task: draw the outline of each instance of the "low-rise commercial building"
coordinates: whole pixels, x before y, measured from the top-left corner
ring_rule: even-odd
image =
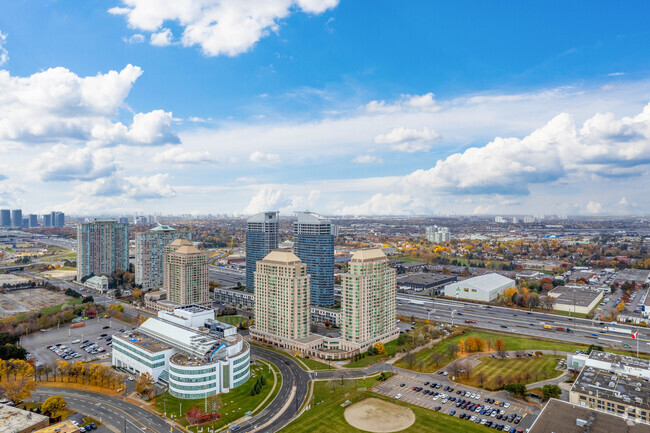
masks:
[[[35,432],[48,426],[49,424],[49,417],[6,405],[0,405],[0,431],[4,433],[30,433]]]
[[[445,285],[455,282],[459,279],[454,275],[447,275],[440,273],[419,273],[417,274],[407,274],[397,278],[397,282],[399,289],[406,290],[413,290],[417,292],[421,292],[425,291],[430,295],[439,294],[443,290]]]
[[[488,302],[493,300],[501,293],[507,289],[515,287],[515,281],[495,273],[490,273],[446,285],[444,291],[445,296],[450,297]]]
[[[188,399],[200,398],[228,391],[241,385],[248,380],[250,373],[250,349],[248,343],[238,334],[219,335],[218,332],[211,332],[214,313],[211,309],[195,305],[176,309],[171,313],[160,311],[157,318],[151,318],[144,322],[137,330],[115,335],[113,339],[112,365],[140,374],[147,372],[157,381],[167,382],[171,395],[179,398]]]
[[[569,398],[570,403],[604,412],[641,423],[650,424],[650,402],[648,396],[650,396],[650,360],[636,358],[594,350],[585,361],[584,366],[570,391]]]
[[[216,287],[218,288],[214,288],[214,300],[242,308],[254,308],[254,294],[243,290],[229,289]]]
[[[597,411],[590,408],[565,402],[557,399],[551,399],[546,405],[529,430],[530,433],[610,433],[615,432],[638,433],[644,433],[648,432],[648,426],[644,424],[631,421],[601,411]]]
[[[94,276],[86,280],[87,281],[83,284],[87,287],[98,292],[98,293],[102,294],[107,292],[109,287],[108,277],[103,275],[101,276]]]
[[[575,285],[559,286],[548,292],[548,296],[555,297],[555,304],[552,309],[563,311],[586,314],[590,312],[596,307],[603,297],[603,291],[597,288],[591,286],[580,284],[582,285]]]

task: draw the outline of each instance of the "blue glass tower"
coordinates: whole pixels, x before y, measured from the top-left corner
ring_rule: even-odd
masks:
[[[307,272],[311,277],[311,291],[310,296],[311,304],[324,307],[330,307],[334,305],[334,237],[332,233],[332,225],[330,220],[311,212],[297,212],[297,220],[294,224],[294,252],[307,267]]]
[[[264,258],[270,252],[278,248],[278,232],[279,212],[274,211],[270,212],[262,212],[251,217],[247,220],[246,243],[246,291],[254,292],[254,274],[256,267],[256,263]]]

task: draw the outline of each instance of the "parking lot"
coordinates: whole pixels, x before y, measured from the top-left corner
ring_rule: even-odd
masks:
[[[84,362],[93,359],[111,357],[111,343],[110,338],[121,329],[126,329],[128,325],[118,321],[109,319],[91,319],[84,321],[85,326],[71,329],[69,324],[60,327],[60,329],[53,328],[43,332],[37,332],[21,338],[20,344],[34,357],[37,363],[47,363],[68,357],[67,361],[72,362],[79,360]],[[55,352],[47,347],[58,345],[59,353]],[[81,348],[81,345],[92,343],[94,347]],[[63,345],[67,349],[60,350]]]
[[[399,400],[428,409],[454,416],[467,418],[467,422],[473,422],[493,427],[502,426],[501,431],[524,431],[531,426],[539,411],[532,407],[528,407],[518,401],[510,399],[505,391],[492,392],[454,383],[442,374],[420,374],[409,372],[405,374],[399,374],[373,388],[379,393],[391,398],[396,398],[400,395]]]

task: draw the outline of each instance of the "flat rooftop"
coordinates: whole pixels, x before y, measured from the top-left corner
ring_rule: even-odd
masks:
[[[623,283],[626,281],[633,281],[640,284],[647,282],[650,277],[650,270],[636,269],[625,269],[616,274],[614,281],[616,283]]]
[[[566,305],[574,305],[582,307],[588,307],[594,300],[600,296],[601,292],[589,287],[582,288],[578,286],[559,286],[549,292],[549,295],[556,297],[556,303]]]
[[[44,422],[49,422],[49,417],[20,409],[10,406],[4,405],[0,405],[0,431],[7,433],[11,433],[18,432],[40,423]]]
[[[576,392],[587,396],[615,402],[626,407],[633,406],[650,412],[650,383],[641,378],[597,368],[585,366],[571,388],[571,392]]]
[[[642,358],[636,358],[619,354],[597,350],[593,350],[590,354],[589,359],[594,360],[612,363],[614,368],[621,368],[628,367],[646,369],[650,369],[650,360]]]
[[[436,285],[436,283],[442,284],[451,280],[455,280],[457,278],[455,276],[433,273],[419,273],[417,274],[409,274],[398,279],[398,284],[407,284]]]
[[[171,349],[172,348],[170,345],[164,344],[145,335],[137,331],[132,331],[122,334],[117,334],[113,337],[124,341],[136,346],[150,353],[155,353]]]
[[[621,417],[554,399],[550,399],[532,426],[530,433],[610,433],[615,432],[638,433],[647,433],[650,428],[647,424],[638,423],[626,420]]]

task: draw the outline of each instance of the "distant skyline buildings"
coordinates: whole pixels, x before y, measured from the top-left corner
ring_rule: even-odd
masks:
[[[250,292],[254,292],[256,263],[261,260],[272,251],[278,248],[279,240],[279,211],[268,211],[256,214],[247,219],[246,240],[246,290]]]
[[[426,228],[426,237],[429,242],[439,244],[446,242],[449,242],[450,238],[450,232],[448,227],[445,227],[434,225]]]
[[[307,272],[310,276],[310,300],[312,305],[330,307],[334,305],[334,238],[331,220],[312,212],[295,212],[297,219],[293,224],[294,244],[294,253],[307,267]]]

